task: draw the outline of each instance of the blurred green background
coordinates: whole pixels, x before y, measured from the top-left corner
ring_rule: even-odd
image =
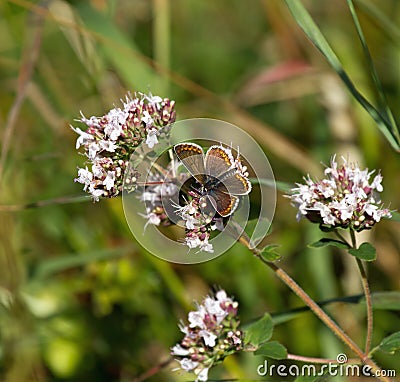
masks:
[[[0,226],[0,380],[9,382],[34,381],[129,381],[169,357],[169,348],[182,338],[176,323],[187,316],[194,300],[201,300],[213,286],[220,286],[239,301],[241,322],[246,323],[266,312],[283,312],[303,304],[245,249],[239,246],[209,263],[186,266],[167,263],[145,252],[134,240],[126,224],[120,198],[93,203],[83,196],[82,186],[72,181],[84,160],[75,150],[76,135],[69,127],[82,109],[86,116],[104,114],[129,91],[149,92],[176,100],[178,119],[205,117],[224,119],[251,133],[265,150],[278,181],[294,183],[307,173],[317,176],[334,153],[342,154],[370,168],[382,169],[385,201],[393,209],[399,209],[400,158],[378,130],[373,120],[351,97],[342,82],[300,30],[282,0],[218,0],[142,0],[42,1],[4,0],[0,2],[0,116],[2,155]],[[354,260],[337,250],[307,249],[306,244],[321,237],[316,226],[294,220],[296,212],[280,191],[270,242],[279,244],[283,257],[280,264],[317,300],[361,293],[361,288]],[[400,121],[400,30],[394,21],[400,19],[400,2],[393,0],[368,0],[356,2],[358,14],[390,107]],[[360,90],[374,103],[377,95],[345,0],[303,1]],[[275,328],[274,339],[281,341],[291,353],[332,358],[348,350],[309,312]],[[375,244],[379,259],[368,267],[372,291],[400,290],[400,239],[398,222],[384,221],[363,238]],[[340,303],[330,305],[328,311],[360,345],[365,340],[365,307]],[[256,367],[263,359],[249,354],[230,357],[211,373],[211,378],[257,379]],[[385,336],[400,329],[400,314],[394,310],[375,310],[374,346]],[[171,371],[171,366],[148,380],[155,381],[186,381],[190,376]],[[376,354],[383,368],[399,368],[399,356]],[[28,203],[50,200],[35,207]]]

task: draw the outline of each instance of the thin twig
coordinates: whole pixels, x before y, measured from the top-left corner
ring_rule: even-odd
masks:
[[[329,364],[327,363],[336,364],[340,364],[343,362],[341,362],[336,359],[332,359],[320,358],[303,356],[292,354],[287,354],[287,359],[289,359],[302,362],[320,364]],[[361,360],[357,359],[347,359],[346,364],[359,364]]]
[[[175,358],[171,357],[170,358],[164,361],[148,370],[144,373],[136,377],[131,381],[133,382],[140,382],[144,381],[149,378],[156,374],[169,365],[174,359]]]
[[[51,205],[59,205],[64,204],[84,202],[89,201],[89,196],[71,196],[69,197],[62,197],[44,200],[28,203],[23,204],[5,205],[0,205],[0,212],[14,212],[23,210],[43,207]]]

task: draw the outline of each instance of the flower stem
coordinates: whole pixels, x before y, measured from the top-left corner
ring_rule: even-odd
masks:
[[[327,327],[359,357],[362,362],[370,367],[372,373],[376,374],[377,378],[383,382],[391,382],[389,378],[382,376],[381,370],[377,364],[367,356],[349,336],[329,317],[307,293],[282,269],[276,265],[265,260],[262,256],[260,250],[251,246],[250,241],[247,235],[243,235],[237,240],[244,245],[267,266],[274,271],[275,275],[289,287],[313,312]]]
[[[367,311],[367,331],[365,345],[365,354],[369,354],[370,349],[372,340],[373,324],[373,311],[371,294],[367,277],[365,269],[360,259],[356,258],[357,264],[360,271],[362,284],[365,295]]]
[[[367,331],[365,343],[365,354],[369,354],[372,340],[373,326],[373,310],[371,294],[370,290],[367,276],[366,271],[362,262],[359,258],[355,258],[360,272],[362,285],[364,291],[366,303],[367,313]],[[355,233],[352,229],[350,231],[352,243],[353,248],[357,249],[357,245]]]

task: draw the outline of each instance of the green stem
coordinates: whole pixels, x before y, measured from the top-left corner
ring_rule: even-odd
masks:
[[[369,355],[372,340],[373,324],[373,310],[371,294],[368,281],[366,272],[362,262],[360,259],[356,258],[357,264],[360,272],[362,284],[365,296],[366,301],[367,313],[367,331],[365,345],[365,353]]]
[[[348,242],[344,237],[344,236],[340,234],[337,230],[335,230],[333,231],[338,238],[350,247],[352,246],[348,243]]]
[[[365,344],[365,353],[369,355],[372,340],[373,326],[373,310],[371,294],[368,281],[367,275],[364,266],[362,262],[359,258],[356,258],[357,265],[361,276],[361,280],[363,289],[365,296],[367,312],[367,330]],[[355,233],[352,229],[350,231],[352,243],[352,246],[355,250],[357,247],[357,243]]]
[[[377,378],[383,382],[392,382],[389,378],[382,376],[381,370],[377,364],[365,354],[363,352],[358,346],[317,304],[285,271],[276,265],[265,260],[262,256],[260,250],[251,246],[250,241],[247,235],[243,235],[237,240],[244,245],[267,266],[272,269],[276,276],[282,281],[303,301],[324,324],[356,354],[364,364],[369,366],[371,370],[377,377]]]
[[[166,70],[168,70],[170,66],[170,5],[169,0],[153,0],[153,13],[154,17],[153,30],[154,60],[162,67]],[[168,76],[161,76],[159,87],[159,92],[162,94],[169,94],[169,80]]]

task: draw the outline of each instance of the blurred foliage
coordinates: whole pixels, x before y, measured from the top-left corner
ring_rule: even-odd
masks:
[[[240,314],[243,324],[268,312],[283,312],[302,304],[243,248],[236,244],[229,252],[209,263],[187,266],[165,263],[136,246],[126,224],[120,198],[94,204],[82,196],[80,186],[72,182],[83,159],[75,152],[75,135],[69,127],[82,109],[86,116],[103,114],[129,91],[151,92],[177,100],[178,119],[206,116],[227,120],[252,134],[263,145],[278,181],[294,183],[308,172],[317,175],[333,153],[344,154],[372,168],[380,168],[384,177],[384,198],[392,208],[399,210],[400,158],[380,133],[367,113],[354,101],[338,77],[298,27],[283,1],[255,0],[248,2],[240,0],[140,0],[42,1],[8,0],[0,2],[0,115],[2,150],[8,149],[1,175],[1,204],[10,206],[1,210],[0,253],[0,379],[6,381],[129,381],[169,357],[169,347],[179,340],[178,320],[185,317],[193,300],[200,299],[215,285],[223,287],[240,302]],[[354,263],[337,248],[311,249],[305,245],[320,238],[317,228],[295,220],[295,212],[280,192],[270,242],[280,244],[281,263],[316,300],[360,293],[360,284]],[[400,19],[400,3],[395,0],[366,0],[354,2],[382,88],[396,120],[400,121],[399,28],[390,21]],[[360,91],[373,101],[378,98],[346,1],[303,1]],[[334,358],[346,349],[309,313],[304,313],[274,329],[273,339],[282,342],[290,353]],[[400,289],[400,239],[398,223],[385,220],[366,236],[377,247],[378,259],[368,267],[373,292]],[[360,344],[364,339],[365,306],[338,304],[327,309]],[[228,359],[210,375],[216,378],[257,378],[256,369],[262,358],[246,354]],[[400,328],[400,315],[397,311],[381,310],[375,312],[374,345]],[[184,381],[188,377],[168,369],[149,379],[153,381]],[[399,355],[375,354],[383,368],[399,368]],[[6,128],[16,116],[15,123],[7,147]],[[60,198],[35,208],[25,204]]]

